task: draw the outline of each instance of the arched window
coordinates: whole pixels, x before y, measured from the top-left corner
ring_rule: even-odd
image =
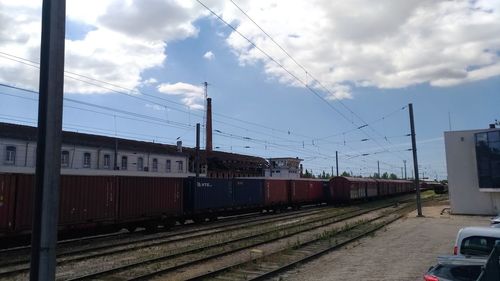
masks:
[[[166,172],[169,173],[171,172],[171,160],[166,160]]]
[[[152,162],[152,170],[153,172],[157,172],[158,170],[158,161],[155,157]]]
[[[143,159],[142,157],[138,157],[137,160],[137,170],[139,171],[143,171]]]
[[[6,147],[6,151],[5,164],[15,165],[16,153],[16,147],[14,146],[8,146]]]
[[[122,156],[121,161],[121,170],[127,170],[127,156]]]
[[[83,167],[86,168],[90,168],[91,164],[91,154],[87,152],[84,153],[83,163]]]
[[[61,153],[61,166],[64,167],[68,167],[69,165],[69,151],[63,150]]]

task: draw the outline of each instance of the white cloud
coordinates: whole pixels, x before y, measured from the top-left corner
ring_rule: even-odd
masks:
[[[172,84],[164,83],[157,86],[158,91],[162,93],[170,95],[181,96],[181,99],[184,104],[193,109],[203,109],[204,96],[204,92],[203,87],[181,82],[176,82],[178,83]]]
[[[450,86],[500,75],[500,0],[468,1],[437,1],[425,0],[393,1],[389,0],[381,1],[362,0],[344,1],[319,0],[309,1],[258,1],[244,2],[240,4],[243,10],[315,77],[333,92],[326,97],[330,99],[351,98],[349,85],[360,87],[372,86],[380,88],[401,88],[421,83],[429,83],[434,86]],[[230,22],[236,22],[237,30],[250,39],[303,81],[307,81],[307,74],[289,58],[249,20],[229,3],[222,11],[224,19]],[[283,70],[234,31],[226,40],[238,57],[242,65],[263,62],[265,72],[282,83],[301,86]]]
[[[81,40],[66,39],[66,47],[65,66],[66,70],[132,89],[149,82],[147,77],[142,77],[143,70],[162,66],[166,56],[165,50],[168,42],[196,36],[198,31],[192,23],[206,13],[199,6],[187,5],[181,0],[152,0],[148,1],[130,0],[123,1],[119,0],[73,0],[67,2],[67,19],[75,23],[92,27],[91,31],[82,35]],[[1,1],[0,9],[0,51],[38,62],[40,50],[41,4],[37,1]],[[27,87],[34,89],[38,88],[38,69],[7,59],[0,53],[0,81]],[[73,93],[106,93],[110,90],[65,77],[65,91]]]
[[[212,51],[208,51],[202,56],[206,59],[209,60],[209,61],[214,59],[215,57],[215,56]]]

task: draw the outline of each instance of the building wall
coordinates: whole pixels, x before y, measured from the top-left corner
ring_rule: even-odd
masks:
[[[498,215],[500,208],[500,192],[488,191],[480,191],[479,186],[476,157],[474,133],[489,131],[489,129],[484,130],[455,131],[449,132],[445,132],[445,143],[449,190],[451,209],[452,213],[459,214],[469,214]]]
[[[132,151],[118,150],[118,159],[117,164],[120,168],[122,156],[127,156],[127,167],[126,171],[114,171],[114,157],[115,151],[111,149],[91,147],[77,146],[63,144],[61,151],[68,151],[68,164],[60,166],[63,174],[71,173],[80,174],[110,174],[113,170],[112,174],[147,175],[158,174],[158,176],[186,176],[190,175],[188,169],[188,157],[175,155],[166,154],[148,153],[140,151]],[[36,143],[4,138],[0,140],[0,172],[33,172],[36,165]],[[7,162],[7,146],[12,146],[16,148],[15,159],[14,163]],[[90,167],[84,167],[84,157],[85,153],[90,153]],[[110,167],[104,167],[104,155],[110,155]],[[143,159],[143,168],[138,170],[137,163],[138,157]],[[153,161],[155,158],[158,162],[158,167],[157,171],[153,171]],[[169,172],[166,168],[166,160],[170,160],[171,167]],[[57,161],[61,161],[60,157]],[[145,170],[144,167],[149,167]],[[182,162],[180,166],[179,162]]]

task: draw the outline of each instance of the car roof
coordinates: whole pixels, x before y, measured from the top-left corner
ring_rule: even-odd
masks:
[[[443,265],[485,265],[487,260],[485,257],[469,257],[450,255],[446,255],[448,256],[438,256],[438,264]]]
[[[459,236],[485,236],[496,237],[500,237],[500,228],[484,227],[464,227],[466,228],[462,228],[459,232]]]

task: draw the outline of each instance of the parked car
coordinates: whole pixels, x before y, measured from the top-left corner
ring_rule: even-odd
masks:
[[[490,220],[491,224],[491,227],[496,228],[500,228],[500,216],[496,216],[498,217],[495,217]]]
[[[466,227],[459,230],[456,240],[454,248],[454,255],[461,256],[488,256],[497,242],[500,242],[500,228],[482,227]]]
[[[481,273],[482,269],[486,263],[486,257],[474,257],[452,256],[440,256],[438,259],[438,263],[434,266],[432,266],[424,276],[424,281],[476,281]]]

